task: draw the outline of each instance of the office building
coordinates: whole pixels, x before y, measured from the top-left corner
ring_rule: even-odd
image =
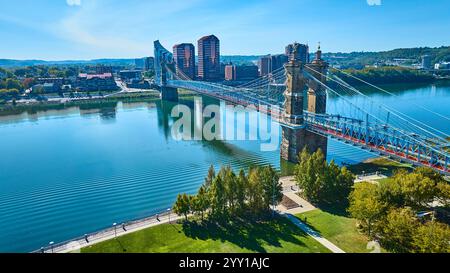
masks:
[[[177,74],[182,77],[187,76],[190,80],[195,78],[195,49],[194,44],[184,43],[182,44],[178,44],[173,47],[173,55],[174,61],[176,65]]]
[[[259,75],[261,76],[265,76],[272,73],[272,72],[281,68],[288,62],[288,58],[286,55],[282,54],[277,54],[279,55],[269,55],[261,57],[258,64],[259,71]]]
[[[220,50],[220,42],[218,38],[214,35],[210,35],[201,38],[198,42],[198,79],[206,81],[216,81],[220,80],[221,76]]]
[[[93,74],[81,73],[77,78],[76,84],[76,88],[80,91],[114,91],[118,89],[117,85],[112,74],[111,73],[97,74]]]
[[[142,71],[140,70],[123,70],[119,72],[119,76],[122,81],[140,80],[141,80],[142,76]]]
[[[258,67],[253,65],[246,65],[238,66],[234,65],[230,64],[232,65],[226,65],[225,70],[225,80],[230,81],[250,81],[256,79],[258,76]]]
[[[144,71],[153,71],[154,69],[154,58],[152,57],[145,57],[144,60]]]
[[[258,63],[259,71],[259,75],[261,76],[265,76],[272,72],[271,65],[271,56],[269,55],[267,56],[265,56],[261,57]]]
[[[283,54],[279,54],[277,55],[272,55],[271,58],[271,73],[276,70],[280,69],[280,68],[284,67],[284,66],[288,61],[288,56],[287,56]]]

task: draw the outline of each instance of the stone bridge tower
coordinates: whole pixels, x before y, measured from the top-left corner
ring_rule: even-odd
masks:
[[[161,73],[161,78],[160,83],[161,81],[161,99],[169,101],[178,102],[178,91],[176,88],[168,87],[167,84],[168,72],[166,66],[172,66],[171,68],[173,67],[172,71],[176,71],[174,69],[174,65],[172,64],[167,64],[163,61],[162,60]]]
[[[326,90],[322,85],[311,79],[305,77],[305,70],[325,84],[328,64],[322,60],[320,46],[316,54],[315,60],[305,68],[305,64],[297,60],[299,44],[295,43],[293,44],[294,51],[288,64],[285,66],[287,78],[285,95],[284,124],[282,128],[281,158],[290,162],[297,163],[299,154],[306,146],[310,152],[314,152],[321,148],[326,157],[328,140],[327,138],[308,131],[307,132],[303,116],[305,107],[310,112],[319,114],[326,113]],[[307,100],[304,99],[307,95]]]

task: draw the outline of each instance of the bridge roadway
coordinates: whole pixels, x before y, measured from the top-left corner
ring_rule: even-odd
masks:
[[[445,175],[450,175],[450,158],[448,154],[429,146],[424,140],[395,128],[391,128],[385,125],[380,128],[380,126],[363,121],[325,114],[319,115],[305,112],[304,119],[306,130],[323,135],[368,151],[374,153],[389,157],[400,162],[406,162],[416,166],[422,166],[429,167]]]

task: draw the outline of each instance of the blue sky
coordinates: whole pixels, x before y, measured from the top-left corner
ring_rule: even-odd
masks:
[[[190,42],[195,44],[198,38],[207,34],[216,34],[222,41],[222,54],[241,54],[245,55],[275,53],[282,52],[285,45],[294,41],[308,43],[314,47],[320,41],[325,52],[376,51],[405,47],[450,45],[450,0],[226,0],[14,0],[0,0],[0,58],[60,60],[74,59],[113,58],[131,58],[149,55],[153,55],[153,41],[159,39],[168,49],[178,42]]]

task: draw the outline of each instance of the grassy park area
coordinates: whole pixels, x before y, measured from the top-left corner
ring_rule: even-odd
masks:
[[[82,249],[82,253],[325,253],[329,251],[294,225],[287,219],[283,217],[278,217],[272,221],[253,223],[246,221],[241,221],[221,226],[217,224],[200,224],[196,222],[186,222],[182,224],[165,224],[150,228],[107,241]]]
[[[368,238],[357,230],[357,220],[334,214],[317,209],[309,212],[296,215],[302,221],[306,218],[309,226],[318,232],[324,237],[339,247],[346,252],[351,253],[367,253],[372,250],[367,250]]]
[[[357,164],[349,166],[348,167],[349,170],[356,175],[364,173],[372,173],[379,172],[385,175],[389,176],[393,175],[394,171],[401,169],[405,169],[411,171],[413,170],[410,164],[404,164],[393,161],[386,158],[373,158]]]

